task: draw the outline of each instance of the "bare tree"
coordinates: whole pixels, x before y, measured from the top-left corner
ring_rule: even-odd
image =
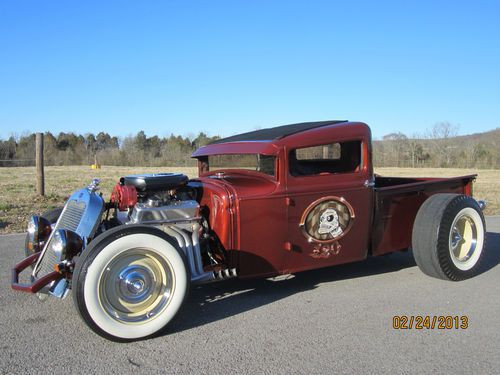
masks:
[[[458,133],[459,125],[454,125],[448,122],[439,122],[434,125],[430,131],[429,134],[431,150],[431,154],[436,158],[436,167],[450,167],[453,159],[453,155],[458,152],[458,147],[456,143],[450,139],[456,137]]]
[[[408,140],[407,136],[400,132],[395,133],[391,133],[383,137],[383,139],[387,144],[390,148],[395,158],[394,163],[395,161],[395,166],[400,167],[404,161],[404,158],[407,152],[407,146]]]
[[[419,160],[422,159],[423,149],[422,145],[421,144],[421,140],[422,136],[418,133],[414,133],[411,137],[407,139],[408,152],[409,154],[410,159],[411,167],[414,168],[416,167]]]

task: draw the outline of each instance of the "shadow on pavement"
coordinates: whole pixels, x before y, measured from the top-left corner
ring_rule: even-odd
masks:
[[[500,243],[500,233],[488,232],[486,239],[486,251],[482,260],[480,274],[484,273],[497,266],[500,262],[500,252],[498,250]]]
[[[399,271],[416,265],[410,251],[386,256],[370,258],[364,261],[298,273],[294,276],[284,276],[271,279],[243,280],[237,280],[197,286],[192,288],[187,301],[170,326],[163,334],[178,332],[200,326],[230,317],[280,300],[301,292],[315,289],[320,283],[350,279]]]
[[[277,301],[298,293],[317,288],[319,284],[323,283],[389,273],[416,266],[414,259],[411,252],[402,252],[380,257],[369,258],[364,261],[299,273],[294,276],[285,276],[272,279],[238,280],[196,286],[192,288],[189,297],[181,311],[164,334],[178,332],[221,320]],[[480,273],[485,273],[500,264],[500,252],[496,251],[500,242],[500,233],[488,232],[487,237],[487,247],[481,267]],[[417,268],[415,272],[421,272]]]

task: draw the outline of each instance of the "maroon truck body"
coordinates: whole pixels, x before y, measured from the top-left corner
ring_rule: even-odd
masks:
[[[190,184],[204,188],[200,204],[209,208],[211,225],[229,255],[229,267],[237,269],[239,277],[269,276],[296,272],[362,260],[369,255],[381,255],[406,249],[410,246],[413,223],[418,210],[424,201],[430,196],[437,193],[455,193],[471,195],[474,175],[452,178],[397,178],[374,176],[372,162],[371,133],[367,124],[355,122],[341,122],[302,131],[272,140],[226,141],[202,147],[193,154],[199,165],[199,178]],[[361,146],[361,159],[357,168],[347,173],[323,173],[296,177],[290,173],[291,151],[296,149],[340,142],[359,142]],[[348,226],[342,235],[330,240],[315,239],[304,234],[304,216],[317,202],[325,199],[340,205],[350,218]],[[275,155],[275,175],[269,175],[243,169],[235,170],[210,170],[208,159],[211,155],[244,154]]]

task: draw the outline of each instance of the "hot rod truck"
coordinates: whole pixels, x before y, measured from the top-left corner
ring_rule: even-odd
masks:
[[[190,180],[183,174],[166,173],[124,176],[117,182],[108,201],[104,200],[96,180],[89,186],[72,194],[63,208],[29,220],[25,249],[26,258],[12,269],[12,287],[17,290],[62,298],[71,292],[77,311],[92,330],[108,339],[124,341],[147,337],[164,328],[176,314],[187,296],[190,284],[235,278],[269,277],[353,262],[411,248],[417,264],[425,274],[442,279],[457,281],[477,275],[485,240],[484,203],[472,199],[474,175],[451,178],[407,178],[381,177],[373,173],[370,128],[364,122],[324,121],[288,125],[255,131],[222,139],[197,150],[191,155],[198,160],[199,177]],[[20,283],[20,275],[27,268],[31,274],[29,283]]]

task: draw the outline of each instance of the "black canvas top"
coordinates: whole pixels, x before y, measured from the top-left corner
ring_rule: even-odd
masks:
[[[217,140],[211,143],[212,144],[246,141],[267,141],[284,138],[284,137],[301,132],[312,129],[329,125],[345,122],[347,120],[331,120],[329,121],[307,122],[279,126],[271,128],[267,128],[249,132],[236,135]]]

